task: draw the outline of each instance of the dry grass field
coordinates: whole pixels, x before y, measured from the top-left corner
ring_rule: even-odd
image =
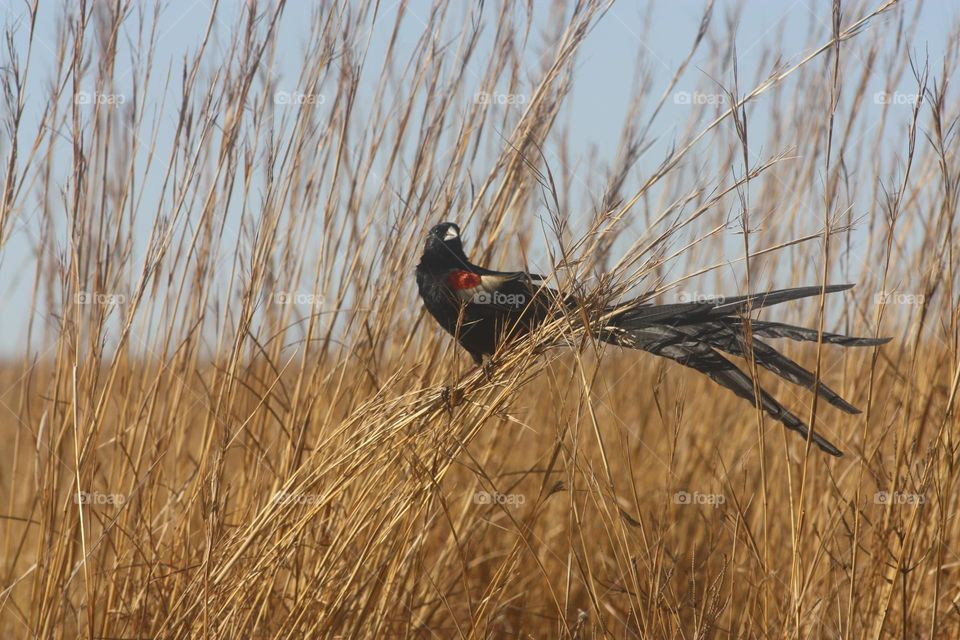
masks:
[[[599,22],[616,18],[604,2],[556,3],[550,20],[537,24],[524,4],[322,2],[314,9],[300,59],[277,60],[285,3],[250,3],[233,18],[214,0],[205,34],[169,69],[152,59],[161,34],[152,5],[113,0],[60,5],[56,46],[40,57],[34,18],[48,8],[28,2],[8,29],[2,64],[0,256],[27,242],[29,260],[2,259],[0,268],[32,291],[31,310],[4,303],[5,315],[28,317],[21,347],[0,364],[0,635],[4,638],[960,638],[960,400],[960,286],[957,28],[945,58],[926,57],[912,37],[918,3],[818,3],[803,49],[736,51],[737,5],[691,4],[704,17],[699,35],[681,44],[673,81],[652,83],[639,60],[619,149],[573,158],[569,131],[593,126],[570,118],[563,105],[577,91],[577,58]],[[848,416],[762,370],[759,382],[846,452],[834,459],[698,373],[648,354],[598,344],[573,312],[495,357],[484,373],[423,311],[412,275],[428,228],[442,220],[455,220],[476,263],[550,273],[552,285],[599,304],[639,296],[654,303],[817,283],[856,282],[854,290],[753,312],[752,317],[893,340],[882,347],[850,349],[810,342],[777,344],[863,410]],[[702,103],[680,127],[665,128],[661,111],[680,97]],[[677,93],[692,68],[705,93]]]

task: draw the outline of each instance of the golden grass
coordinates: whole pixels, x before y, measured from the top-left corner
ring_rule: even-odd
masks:
[[[746,63],[723,44],[733,25],[706,9],[702,30],[666,88],[639,78],[615,162],[595,175],[577,171],[561,110],[574,85],[578,50],[610,7],[583,1],[543,27],[508,2],[462,12],[444,3],[414,9],[421,39],[402,56],[397,22],[383,59],[368,59],[369,27],[394,15],[379,5],[341,2],[317,10],[294,89],[275,75],[284,3],[247,9],[238,24],[223,26],[215,4],[206,36],[175,70],[154,67],[155,17],[122,3],[68,7],[39,127],[22,126],[27,79],[37,70],[30,18],[15,28],[30,48],[8,56],[3,75],[6,168],[0,243],[15,242],[18,221],[37,231],[31,272],[35,313],[22,357],[0,366],[2,545],[0,632],[4,637],[322,637],[801,638],[960,637],[957,402],[958,354],[956,101],[950,100],[958,37],[939,69],[911,59],[914,6],[835,7],[805,52],[754,51],[749,57],[769,72],[750,81],[732,68]],[[597,347],[576,317],[565,317],[496,357],[488,379],[422,311],[412,278],[426,228],[445,218],[462,224],[474,260],[517,269],[540,248],[554,285],[594,304],[640,294],[653,300],[820,282],[857,281],[854,292],[765,311],[765,316],[861,335],[894,335],[895,341],[878,350],[782,345],[865,411],[845,416],[763,373],[759,380],[847,452],[842,460],[827,457],[700,375],[642,353]],[[726,101],[713,111],[695,110],[668,156],[651,172],[638,164],[661,134],[658,116],[688,65],[707,56]],[[867,80],[879,77],[891,88],[910,82],[924,101],[871,118]],[[139,39],[129,76],[118,78],[118,44],[131,24]],[[165,86],[159,106],[122,86]],[[544,47],[531,65],[528,38],[541,30]],[[172,140],[161,136],[160,117],[177,121]]]

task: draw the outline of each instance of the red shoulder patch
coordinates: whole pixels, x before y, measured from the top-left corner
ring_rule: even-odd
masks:
[[[480,285],[482,281],[480,276],[469,271],[463,270],[454,270],[447,277],[447,283],[455,290],[471,289]]]

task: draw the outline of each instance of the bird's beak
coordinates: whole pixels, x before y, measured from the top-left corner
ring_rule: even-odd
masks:
[[[454,227],[449,227],[447,230],[443,239],[446,242],[455,239],[459,237],[457,229]]]

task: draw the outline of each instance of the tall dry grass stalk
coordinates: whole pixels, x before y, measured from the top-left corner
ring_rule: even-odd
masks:
[[[315,11],[301,60],[278,59],[285,4],[250,4],[233,25],[214,1],[205,35],[173,69],[156,64],[158,12],[123,0],[63,6],[53,68],[37,67],[36,2],[10,31],[2,72],[4,167],[0,252],[27,238],[32,258],[14,274],[35,292],[22,354],[0,367],[2,562],[0,633],[5,637],[618,637],[960,638],[957,394],[960,371],[957,257],[957,31],[940,67],[913,56],[916,5],[834,6],[803,51],[753,51],[761,75],[749,79],[730,43],[737,12],[705,7],[701,28],[666,87],[638,72],[620,146],[608,167],[586,172],[571,154],[567,127],[591,127],[563,116],[579,51],[610,6],[586,0],[558,10],[545,26],[511,2],[461,8],[328,1]],[[660,302],[701,290],[735,294],[768,286],[856,280],[854,293],[776,311],[814,327],[896,337],[886,348],[840,352],[806,345],[788,350],[865,410],[844,417],[766,376],[759,379],[848,453],[842,460],[828,458],[697,374],[642,354],[600,348],[568,317],[497,357],[488,378],[422,312],[411,277],[427,227],[446,218],[462,224],[475,261],[517,268],[536,255],[556,286],[597,304],[638,294]],[[685,130],[664,134],[661,113],[690,65],[706,57],[727,101],[714,111],[694,110]],[[922,97],[903,119],[867,120],[870,79],[883,78],[887,92],[909,80]],[[372,29],[392,19],[382,56],[371,56]],[[643,168],[665,135],[674,145],[653,171]],[[281,83],[276,68],[298,68],[295,89]],[[508,108],[475,95],[524,96]],[[43,76],[46,96],[27,95],[35,74]],[[413,20],[420,40],[400,42]]]

